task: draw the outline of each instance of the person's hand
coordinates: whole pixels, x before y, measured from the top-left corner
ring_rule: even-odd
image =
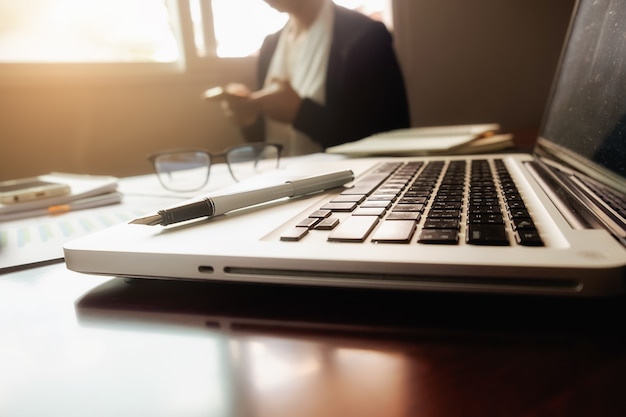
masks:
[[[260,104],[253,99],[251,90],[245,85],[238,83],[229,83],[224,88],[226,94],[221,97],[220,104],[226,116],[236,124],[243,127],[251,125],[257,120],[260,112]]]
[[[268,117],[283,123],[293,123],[302,102],[301,98],[288,81],[277,79],[273,79],[270,86],[256,92],[250,94],[251,100],[259,104],[262,112]]]

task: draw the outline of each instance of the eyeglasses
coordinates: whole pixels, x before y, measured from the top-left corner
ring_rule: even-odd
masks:
[[[224,160],[232,177],[238,182],[253,175],[278,168],[281,153],[283,148],[281,144],[259,143],[253,143],[230,148],[220,153],[212,153],[199,149],[185,149],[165,151],[150,155],[148,159],[152,164],[159,180],[163,187],[169,190],[182,192],[198,190],[208,183],[211,166],[215,160]]]

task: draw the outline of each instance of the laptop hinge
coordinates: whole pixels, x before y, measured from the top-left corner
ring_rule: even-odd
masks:
[[[578,178],[572,173],[564,172],[539,160],[526,162],[527,167],[531,173],[540,184],[560,212],[572,227],[576,229],[606,229],[614,235],[622,244],[626,246],[626,230],[623,219],[602,201]]]
[[[573,229],[590,229],[599,228],[602,226],[596,221],[592,220],[594,217],[590,210],[581,204],[579,200],[575,199],[563,182],[547,165],[537,160],[526,162],[526,166],[535,179],[540,183],[544,191],[555,205],[559,211],[568,222]]]

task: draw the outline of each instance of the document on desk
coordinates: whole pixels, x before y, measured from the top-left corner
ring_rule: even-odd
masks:
[[[41,215],[42,211],[49,210],[62,209],[72,204],[96,206],[101,205],[106,205],[111,203],[111,199],[115,197],[118,186],[118,178],[110,176],[98,176],[62,173],[50,173],[52,174],[42,175],[37,178],[50,182],[64,184],[70,187],[70,194],[60,196],[36,199],[29,201],[7,204],[0,204],[0,221],[8,221],[23,218],[33,217]]]
[[[155,197],[147,197],[125,196],[123,204],[118,204],[101,207],[66,212],[62,214],[37,216],[32,218],[0,222],[0,273],[8,272],[41,263],[46,263],[63,260],[63,244],[70,240],[135,218],[149,213],[166,204],[171,204],[171,199],[167,199]]]

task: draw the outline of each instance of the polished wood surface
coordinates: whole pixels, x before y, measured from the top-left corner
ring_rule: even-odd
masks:
[[[0,276],[0,334],[0,416],[253,416],[258,417],[333,416],[626,416],[626,341],[623,322],[626,308],[625,299],[573,299],[335,290],[270,286],[154,281],[131,281],[73,273],[58,264]]]

